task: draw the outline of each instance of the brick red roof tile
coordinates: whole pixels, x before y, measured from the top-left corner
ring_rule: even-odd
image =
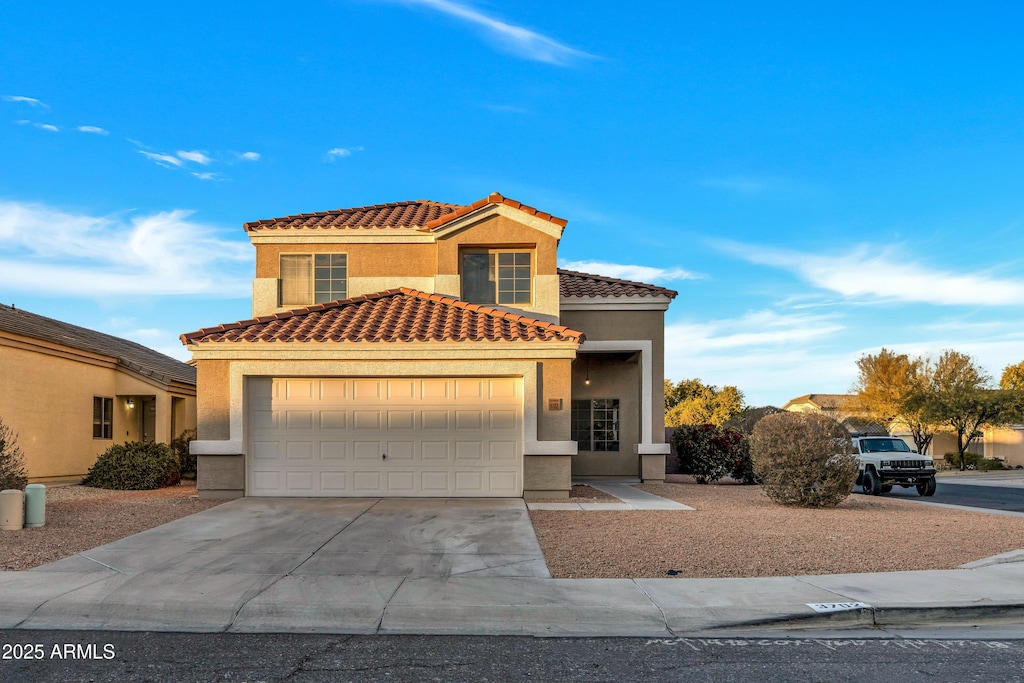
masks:
[[[436,294],[428,294],[408,287],[349,299],[331,302],[196,331],[181,335],[182,344],[216,342],[374,342],[485,341],[584,341],[584,334],[565,327]]]
[[[559,292],[561,297],[578,297],[582,298],[605,297],[663,297],[674,298],[678,295],[676,291],[649,284],[568,270],[564,269],[558,269],[559,281]]]
[[[568,221],[504,197],[498,193],[493,193],[486,198],[468,205],[447,204],[428,200],[409,201],[294,215],[244,223],[246,232],[269,230],[303,229],[308,230],[405,228],[423,230],[433,230],[453,220],[491,204],[505,204],[562,227],[566,225]]]

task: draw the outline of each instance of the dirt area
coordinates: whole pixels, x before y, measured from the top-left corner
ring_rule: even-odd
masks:
[[[640,485],[640,489],[696,507],[696,511],[530,511],[531,517],[552,577],[565,578],[751,577],[937,569],[952,569],[962,564],[1024,547],[1024,517],[968,512],[879,496],[852,495],[835,509],[819,510],[780,507],[764,497],[759,487],[734,484],[698,485],[687,476],[669,475],[673,483]]]
[[[24,570],[90,549],[214,506],[224,501],[198,501],[194,482],[187,482],[182,485],[149,491],[113,491],[81,486],[55,486],[47,488],[46,522],[43,527],[13,531],[0,531],[0,570]]]
[[[610,495],[586,485],[578,484],[574,484],[571,489],[569,499],[563,498],[554,498],[530,499],[529,502],[578,503],[613,503],[622,502]]]

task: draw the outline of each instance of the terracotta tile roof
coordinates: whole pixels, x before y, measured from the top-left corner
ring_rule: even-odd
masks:
[[[401,288],[345,300],[331,302],[197,331],[180,336],[183,344],[203,342],[329,342],[524,341],[584,341],[584,334],[565,327],[436,294],[429,294],[409,288]]]
[[[249,222],[243,224],[246,231],[302,229],[310,230],[331,229],[361,229],[406,228],[428,231],[435,229],[453,220],[491,204],[504,204],[564,227],[567,221],[493,192],[486,198],[468,205],[449,204],[426,200],[409,201],[303,214]]]
[[[425,228],[433,230],[451,221],[491,204],[504,204],[565,228],[568,222],[566,219],[558,218],[512,199],[504,197],[499,193],[495,192],[484,199],[479,200],[469,205],[459,207],[454,212],[443,215],[427,223]]]
[[[430,222],[456,211],[461,206],[424,200],[383,204],[296,215],[250,222],[243,224],[246,231],[290,229],[389,228],[423,228]]]
[[[558,269],[559,281],[559,292],[561,297],[579,297],[583,298],[602,297],[661,297],[676,298],[678,292],[654,285],[562,269]]]
[[[56,344],[116,359],[118,364],[134,371],[154,378],[164,383],[175,381],[194,386],[196,382],[195,368],[140,344],[127,340],[4,305],[0,305],[0,331]]]

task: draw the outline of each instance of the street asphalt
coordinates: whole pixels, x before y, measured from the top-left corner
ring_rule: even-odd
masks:
[[[27,572],[0,572],[0,628],[194,632],[665,637],[826,630],[891,630],[931,627],[1014,626],[1024,620],[1024,552],[1012,553],[955,570],[739,579],[550,579],[523,500],[266,499],[246,497]],[[624,502],[638,508],[651,503],[639,499]]]

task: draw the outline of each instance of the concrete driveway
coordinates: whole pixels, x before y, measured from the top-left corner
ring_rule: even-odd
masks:
[[[33,570],[38,571],[114,571],[125,575],[177,573],[347,576],[447,577],[460,575],[551,578],[523,501],[506,499],[345,499],[242,498]]]

